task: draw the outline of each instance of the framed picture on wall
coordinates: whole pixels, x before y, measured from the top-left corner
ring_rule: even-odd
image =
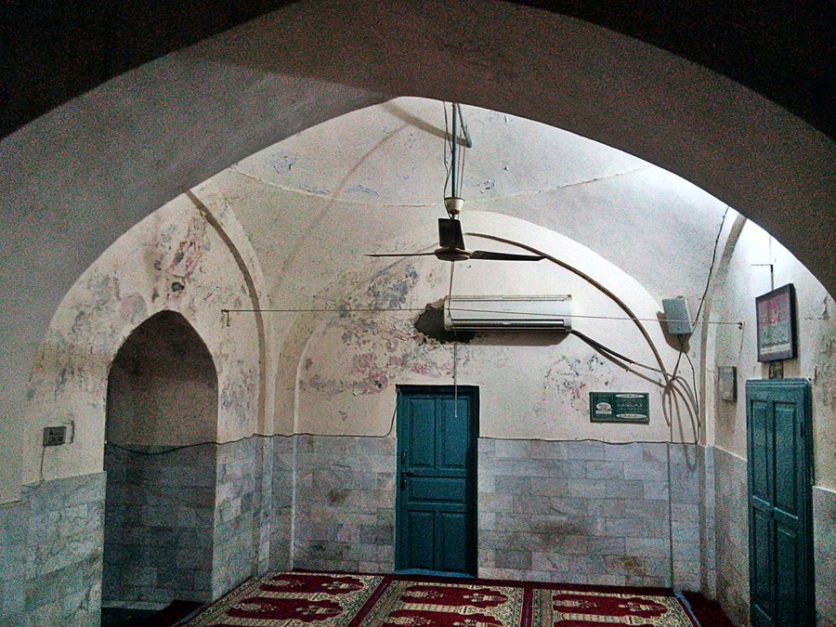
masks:
[[[759,362],[769,362],[789,359],[793,359],[797,356],[795,294],[793,284],[788,284],[756,298],[757,346]]]

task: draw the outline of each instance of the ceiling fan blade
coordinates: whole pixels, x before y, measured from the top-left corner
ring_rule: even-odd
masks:
[[[538,255],[529,255],[481,251],[475,251],[471,254],[470,259],[496,260],[499,261],[539,261],[545,258],[544,256]]]
[[[426,256],[435,256],[435,252],[425,252],[423,253],[375,253],[367,254],[364,256],[375,257],[403,257]]]
[[[439,228],[439,243],[441,248],[459,249],[464,250],[465,248],[462,231],[461,222],[458,220],[450,218],[439,218],[438,222]]]

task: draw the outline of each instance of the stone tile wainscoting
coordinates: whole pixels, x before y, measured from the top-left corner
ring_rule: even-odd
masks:
[[[25,502],[20,501],[0,506],[0,624],[16,625],[24,623],[26,603],[25,587],[26,571],[22,567],[26,559],[26,544],[28,520],[28,509]]]
[[[269,568],[276,570],[287,570],[292,567],[291,556],[291,545],[294,491],[295,445],[297,439],[293,436],[277,436],[272,439],[271,508],[270,523]]]
[[[293,566],[297,568],[356,571],[372,573],[392,572],[394,565],[394,528],[396,440],[389,437],[336,437],[303,435],[295,438],[295,477],[293,531]]]
[[[717,600],[735,624],[749,624],[749,579],[747,465],[745,460],[717,446],[715,451],[717,595]]]
[[[214,506],[212,565],[212,598],[217,598],[255,574],[259,563],[260,530],[262,505],[261,498],[261,478],[256,475],[263,452],[265,438],[254,437],[221,445],[213,445],[216,455],[216,486]]]
[[[814,485],[813,492],[814,549],[816,589],[817,624],[823,627],[836,625],[836,492]]]
[[[216,453],[214,445],[203,445],[173,450],[163,447],[130,445],[131,452],[109,444],[105,448],[105,468],[107,475],[107,500],[105,518],[103,588],[103,606],[161,609],[175,599],[205,601],[212,599],[213,531],[216,495]]]
[[[659,443],[619,445],[596,442],[552,442],[532,440],[497,440],[481,438],[479,442],[479,573],[481,577],[527,579],[611,585],[671,585],[671,529],[669,521],[667,444]],[[671,446],[671,469],[674,480],[673,509],[674,587],[700,590],[700,514],[702,455],[698,448]]]
[[[47,481],[23,488],[20,508],[27,518],[24,558],[12,567],[25,571],[24,594],[24,620],[13,624],[46,625],[99,625],[100,615],[102,558],[105,488],[105,473]],[[19,610],[19,594],[12,591],[11,598]]]
[[[163,607],[175,599],[205,601],[217,598],[246,579],[268,569],[272,486],[272,438],[255,437],[221,445],[209,444],[179,448],[129,446],[133,453],[110,445],[106,447],[107,501],[105,532],[104,605],[108,606]]]
[[[268,567],[391,572],[394,566],[396,442],[394,438],[309,436],[252,438],[219,446],[201,445],[154,456],[139,456],[109,448],[106,454],[108,519],[105,532],[105,473],[25,486],[21,502],[0,508],[0,593],[0,624],[98,624],[102,584],[102,552],[105,547],[105,598],[118,591],[125,599],[166,602],[174,597],[210,600]],[[619,445],[596,442],[479,439],[478,488],[479,576],[615,585],[671,585],[713,596],[715,571],[717,598],[737,625],[748,623],[748,540],[745,461],[721,449],[654,443]],[[834,492],[814,488],[818,624],[834,624]],[[131,585],[119,584],[112,569],[115,563],[131,574]]]

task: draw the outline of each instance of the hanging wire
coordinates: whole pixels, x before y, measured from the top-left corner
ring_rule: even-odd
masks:
[[[708,292],[715,265],[719,242],[723,229],[727,215],[730,209],[731,208],[727,205],[723,214],[720,225],[715,238],[712,255],[705,286],[694,320],[694,326],[698,321]]]
[[[450,135],[449,128],[449,124],[446,106],[447,106],[447,102],[442,102],[443,106],[445,127],[445,133],[443,145],[443,161],[446,172],[446,176],[442,195],[447,196],[447,192],[451,177],[451,170],[448,158],[448,144]]]
[[[455,327],[452,328],[454,338],[453,343],[453,366],[452,371],[453,377],[454,399],[454,418],[458,418],[458,396],[457,373],[457,368],[458,340]],[[451,264],[451,268],[448,292],[447,302],[451,302],[455,265],[455,260]]]
[[[692,324],[694,328],[699,320],[709,288],[715,264],[719,242],[730,206],[726,205],[714,242],[711,260],[707,275],[705,286],[695,315]],[[681,336],[678,336],[678,341],[680,345],[680,350],[673,372],[674,377],[677,374],[685,348]]]
[[[231,313],[326,313],[330,312],[339,313],[382,313],[405,312],[419,312],[424,311],[425,307],[375,307],[353,308],[325,307],[315,308],[271,308],[255,309],[249,308],[221,309],[222,316]],[[659,318],[650,318],[577,314],[572,314],[572,319],[587,319],[632,322],[636,321],[651,322],[659,322]],[[499,314],[508,312],[506,311],[467,307],[454,307],[452,311],[478,313],[492,313]],[[732,325],[742,329],[744,323],[737,321],[706,321],[702,324],[721,325]],[[554,315],[548,313],[520,310],[516,313],[530,317],[540,316],[545,317],[550,317]]]

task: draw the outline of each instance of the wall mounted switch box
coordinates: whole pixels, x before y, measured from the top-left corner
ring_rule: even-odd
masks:
[[[663,299],[662,303],[664,309],[665,319],[667,323],[668,333],[672,335],[691,335],[693,331],[687,300],[683,297],[679,297],[671,299]]]
[[[43,433],[43,446],[56,446],[65,444],[66,440],[66,426],[61,426],[57,427],[45,427]]]

